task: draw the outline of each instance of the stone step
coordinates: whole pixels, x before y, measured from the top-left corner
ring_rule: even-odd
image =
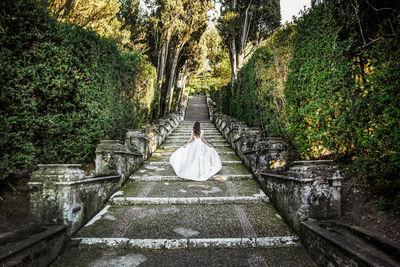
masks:
[[[78,246],[71,245],[66,251],[52,266],[57,267],[96,266],[256,266],[294,266],[298,267],[309,266],[314,266],[301,248],[297,247],[263,248],[223,248],[217,249],[201,248],[197,248],[170,250],[138,250],[134,248],[126,247],[107,246],[103,247],[99,246],[95,247],[88,245],[84,245],[82,241]],[[129,240],[123,240],[125,244],[134,243]],[[221,246],[231,240],[225,240],[225,243],[220,241]],[[165,244],[171,243],[166,240]],[[109,244],[113,244],[111,239]]]
[[[260,189],[256,181],[252,179],[246,179],[248,180],[220,181],[211,180],[200,182],[188,181],[182,180],[166,182],[164,181],[156,181],[148,182],[144,181],[130,182],[126,183],[122,188],[111,197],[111,199],[118,198],[134,197],[143,198],[147,197],[150,198],[189,198],[218,197],[253,197],[266,199],[265,194]]]
[[[187,122],[183,121],[178,125],[183,126],[188,126],[193,127],[195,122]],[[215,125],[211,122],[200,122],[200,126],[201,128],[209,126],[213,126]]]
[[[161,145],[165,146],[174,145],[182,145],[186,144],[187,140],[188,139],[182,139],[174,140],[168,139]],[[219,140],[215,140],[207,138],[206,137],[206,141],[212,145],[220,146],[223,145],[228,145],[230,144],[223,139]]]
[[[153,165],[160,165],[165,166],[163,165],[168,165],[170,164],[169,161],[148,161],[144,164]],[[242,164],[242,161],[238,160],[232,160],[230,161],[221,161],[222,165],[225,166],[223,165],[236,164]]]
[[[254,196],[241,196],[233,197],[235,196],[221,197],[170,197],[160,198],[138,197],[116,197],[110,200],[109,203],[115,205],[130,205],[147,204],[151,205],[156,204],[189,204],[221,204],[225,203],[230,204],[248,203],[267,202],[270,200],[264,195],[260,195]]]
[[[239,238],[183,238],[179,239],[175,238],[171,239],[142,239],[120,238],[91,238],[81,237],[71,238],[72,241],[77,243],[81,246],[98,246],[102,247],[107,246],[113,248],[123,248],[121,247],[139,249],[162,250],[194,249],[209,248],[217,249],[226,248],[271,248],[294,247],[298,247],[299,245],[297,236],[291,235],[293,236],[277,236],[269,237],[247,238],[237,237]]]
[[[179,124],[175,130],[185,130],[192,131],[193,129],[193,125],[184,125],[180,124],[180,126]],[[218,132],[218,128],[214,125],[208,125],[204,126],[204,125],[199,129],[204,130],[204,129],[217,130]]]
[[[161,157],[168,156],[172,155],[173,152],[154,152],[152,155],[152,157]],[[220,151],[219,153],[217,149],[217,151],[222,160],[222,155],[236,155],[236,154],[233,150],[229,151]],[[237,157],[236,157],[237,159],[239,158]]]
[[[162,149],[177,148],[181,147],[184,143],[184,141],[182,144],[178,145],[173,144],[166,142],[167,143],[163,143],[160,148]],[[216,143],[210,142],[214,148],[226,148],[231,146],[227,143],[226,144],[224,143]]]
[[[197,121],[192,120],[183,120],[181,123],[193,124]],[[205,121],[199,120],[198,122],[201,124],[206,123],[213,123],[209,120],[207,120]],[[206,106],[205,107],[206,109]]]
[[[257,203],[235,204],[216,204],[212,205],[200,204],[183,205],[175,204],[168,204],[146,205],[142,204],[132,205],[108,205],[83,227],[75,236],[79,238],[125,238],[137,240],[164,240],[183,239],[187,242],[191,239],[229,239],[238,240],[243,239],[250,243],[250,247],[264,246],[254,241],[258,238],[277,238],[277,243],[272,246],[296,245],[297,238],[284,222],[270,203],[264,202]],[[235,247],[241,243],[238,242]]]
[[[207,128],[211,128],[216,126],[212,123],[201,123],[200,126],[201,129]],[[177,126],[180,127],[182,127],[193,128],[194,124],[195,123],[181,123]]]
[[[187,142],[187,140],[186,139],[182,139],[176,140],[167,139],[162,145],[166,146],[173,145],[179,145],[181,146],[186,144]],[[214,146],[229,145],[229,143],[222,139],[223,140],[214,140],[206,138],[206,142],[207,142]]]
[[[176,146],[170,147],[172,146],[165,147],[161,147],[156,150],[155,153],[174,152],[181,146]],[[232,152],[234,153],[233,149],[229,146],[223,146],[221,147],[217,146],[213,146],[215,150],[216,150],[219,155],[222,153],[228,152]]]
[[[151,158],[146,161],[148,162],[169,162],[169,160],[172,154],[172,152],[165,152],[161,153],[153,153],[152,157]],[[226,152],[224,153],[218,153],[221,160],[222,161],[240,161],[240,159],[234,152],[227,154]]]
[[[178,127],[171,133],[178,133],[191,134],[193,131],[194,130],[190,127]],[[207,128],[203,128],[200,130],[202,130],[206,133],[204,134],[211,133],[220,133],[217,128],[208,127]]]
[[[165,140],[168,141],[186,141],[191,137],[185,136],[170,136]],[[205,136],[205,139],[208,141],[225,141],[225,138],[220,135],[218,136]]]
[[[191,127],[178,126],[174,131],[175,132],[180,132],[191,133],[193,130],[193,128]],[[205,127],[200,129],[206,132],[204,133],[211,132],[219,132],[217,128],[215,127]]]
[[[175,176],[175,173],[173,169],[169,164],[160,166],[154,165],[145,164],[139,168],[133,175],[136,176],[140,177],[157,176]],[[228,165],[222,166],[222,169],[216,174],[219,175],[223,176],[232,175],[248,175],[249,171],[241,164],[232,164]]]
[[[189,138],[192,133],[191,131],[181,131],[177,132],[173,132],[168,136],[171,137],[180,136],[186,138],[190,139]],[[212,137],[222,137],[222,134],[219,132],[212,130],[204,132],[204,136],[207,138]]]
[[[191,128],[191,130],[194,126],[194,124],[190,123],[181,123],[177,126],[180,127]],[[217,127],[212,123],[203,124],[205,123],[201,124],[200,127],[201,129],[208,128]]]
[[[176,134],[174,133],[168,136],[170,137],[167,138],[178,139],[186,139],[186,140],[190,138],[190,133],[186,134],[178,134],[180,133]],[[205,138],[216,138],[220,137],[223,138],[223,137],[220,133],[216,133],[210,134],[209,133],[205,135]]]
[[[132,175],[128,178],[132,181],[180,181],[184,180],[190,182],[190,180],[183,179],[175,175],[158,175],[142,176],[138,176]],[[247,179],[251,179],[253,178],[251,174],[240,174],[236,175],[216,175],[212,176],[209,180],[213,181],[214,180],[219,181],[236,180]]]

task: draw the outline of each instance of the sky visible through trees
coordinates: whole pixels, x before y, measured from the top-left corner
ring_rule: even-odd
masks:
[[[294,19],[291,18],[294,16],[298,16],[299,10],[303,10],[304,6],[309,7],[311,2],[310,0],[282,0],[280,1],[281,9],[281,16],[282,16],[281,20],[281,24],[285,24],[286,22],[290,22]]]

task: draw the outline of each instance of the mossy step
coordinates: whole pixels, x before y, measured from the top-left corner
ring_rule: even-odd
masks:
[[[166,198],[170,197],[172,198],[195,197],[228,197],[232,196],[229,190],[228,184],[224,181],[212,181],[196,182],[190,181],[150,182],[140,181],[142,182],[128,182],[116,193],[110,198],[120,197],[138,197],[161,198]],[[257,196],[262,194],[257,182],[253,180],[240,180],[236,181],[230,181],[237,192],[237,196]]]
[[[109,199],[109,204],[116,205],[128,205],[147,204],[151,205],[156,204],[184,204],[188,205],[199,204],[233,204],[231,203],[240,204],[247,203],[270,202],[266,195],[261,192],[260,194],[252,196],[240,196],[206,197],[166,197],[162,198],[156,197],[116,197],[110,200]]]
[[[95,238],[119,238],[142,239],[169,239],[194,238],[239,238],[274,237],[293,236],[293,234],[287,225],[282,220],[273,206],[269,203],[264,203],[234,204],[219,204],[211,205],[203,204],[181,205],[146,205],[108,206],[97,215],[84,227],[76,234],[76,237]],[[246,221],[246,228],[243,228],[242,221]],[[250,226],[252,228],[251,233],[247,230]],[[238,208],[242,211],[238,213]],[[194,233],[189,235],[186,233]]]
[[[189,133],[193,131],[193,127],[180,127],[182,126],[175,128],[174,132],[189,132]],[[203,128],[200,130],[206,130],[208,133],[208,131],[212,132],[216,132],[220,133],[219,132],[218,128],[214,127],[206,127],[208,128]]]
[[[98,247],[86,246],[69,246],[65,252],[52,266],[57,267],[96,266],[257,266],[274,266],[289,267],[293,266],[300,267],[315,266],[310,260],[302,248],[296,247],[266,248],[218,248],[209,249],[205,248],[199,249],[159,250],[142,250],[124,247],[122,248]]]
[[[162,145],[162,146],[166,146],[175,145],[181,146],[186,144],[187,140],[183,139],[175,140],[167,139]],[[220,140],[206,139],[206,142],[210,143],[213,146],[230,146],[229,143],[224,140],[225,139]]]
[[[174,129],[176,130],[174,131],[191,131],[193,130],[193,126],[192,125],[186,126],[180,125]],[[207,126],[203,127],[202,125],[201,130],[203,130],[207,131],[212,130],[219,130],[214,126]]]
[[[128,178],[132,181],[185,181],[190,182],[190,180],[183,179],[175,175],[162,175],[156,176],[158,175],[152,176],[138,176],[132,175]],[[218,181],[237,180],[242,180],[253,179],[252,175],[250,174],[244,174],[240,175],[215,175],[208,179],[210,181]]]
[[[176,140],[180,141],[184,141],[188,140],[188,136],[170,136],[165,140],[168,141],[176,141]],[[220,135],[221,136],[205,136],[206,140],[215,141],[225,141],[225,138]]]
[[[156,176],[172,176],[176,175],[173,169],[170,165],[155,166],[153,165],[145,164],[136,171],[136,172],[132,175],[137,177]],[[218,175],[245,175],[250,174],[248,170],[241,164],[232,164],[223,166],[222,167],[221,171],[216,174]]]
[[[190,138],[191,133],[189,132],[184,134],[182,133],[174,133],[168,136],[170,137],[167,138],[176,139],[186,139],[186,140]],[[205,136],[205,138],[223,138],[223,136],[219,133],[206,133]]]
[[[165,142],[167,143],[163,143],[160,147],[162,149],[178,148],[185,144],[185,142],[179,143],[175,142],[171,143],[169,142]],[[226,148],[230,147],[229,143],[225,142],[210,142],[213,147],[216,148]]]
[[[169,165],[168,157],[165,158],[167,159],[157,161],[151,160],[153,161],[148,161],[144,164],[147,165],[162,166]],[[221,160],[222,166],[234,164],[241,164],[243,163],[239,160],[231,160],[225,161]]]
[[[188,125],[193,126],[195,122],[196,121],[191,122],[184,121],[180,122],[180,125]],[[215,125],[211,122],[200,122],[200,126],[203,127],[203,126],[207,126],[211,125],[213,126]]]
[[[157,151],[152,154],[152,158],[155,157],[161,157],[168,156],[172,155],[173,152],[168,151],[160,152]],[[220,151],[219,153],[217,149],[216,149],[220,157],[222,157],[224,155],[232,155],[232,158],[234,154],[235,156],[236,154],[231,148],[230,151]],[[237,157],[231,159],[234,160],[238,160],[240,159],[236,156]]]
[[[165,152],[161,153],[153,153],[153,154],[151,158],[146,161],[148,162],[153,162],[164,161],[169,162],[170,156],[171,156],[173,152]],[[222,161],[240,161],[240,158],[233,152],[220,152],[222,153],[218,153],[221,160]]]

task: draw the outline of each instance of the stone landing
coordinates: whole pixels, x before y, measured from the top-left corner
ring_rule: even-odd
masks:
[[[103,209],[76,234],[62,256],[55,262],[54,266],[314,266],[300,246],[298,238],[284,222],[252,177],[212,123],[208,121],[202,121],[201,126],[205,133],[205,137],[217,150],[223,163],[223,169],[210,180],[203,182],[195,182],[181,179],[177,177],[168,163],[170,155],[189,138],[194,121],[185,119],[144,165],[131,176],[129,180],[118,192],[113,195]],[[207,112],[204,97],[190,98],[187,118],[203,118],[202,112]],[[189,114],[195,112],[196,116]]]

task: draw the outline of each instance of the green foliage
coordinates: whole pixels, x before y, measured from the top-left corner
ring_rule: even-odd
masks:
[[[147,86],[144,91],[149,89],[154,79],[154,68],[147,63],[138,55],[120,52],[114,43],[78,26],[59,23],[50,16],[45,5],[33,0],[17,0],[1,2],[0,27],[1,34],[0,41],[0,82],[2,87],[0,97],[0,144],[1,156],[0,163],[1,179],[8,177],[23,169],[31,169],[36,163],[85,163],[93,161],[95,148],[100,139],[123,139],[127,129],[136,127],[150,119],[148,109],[141,106],[139,101],[152,101],[155,90],[137,94],[142,85],[138,81]]]
[[[258,97],[256,78],[254,70],[254,57],[239,71],[237,82],[234,84],[235,98],[233,98],[231,106],[232,115],[240,120],[247,122],[249,126],[253,126],[258,125],[259,119],[259,107],[257,99]]]
[[[349,95],[354,83],[352,79],[352,62],[350,58],[351,39],[340,40],[341,29],[340,24],[336,21],[331,8],[324,5],[318,5],[309,13],[301,17],[297,22],[297,30],[293,42],[293,55],[289,65],[289,71],[285,88],[285,95],[287,103],[286,115],[288,119],[289,125],[287,134],[294,143],[303,158],[320,158],[343,151],[344,146],[350,147],[347,141],[348,128],[343,127],[342,121],[347,115]]]
[[[278,29],[268,41],[266,46],[257,50],[252,57],[240,71],[234,85],[234,98],[227,89],[210,92],[221,109],[251,125],[263,126],[268,136],[280,135],[294,145],[299,158],[308,159],[334,159],[344,164],[348,177],[356,177],[361,183],[366,184],[371,191],[391,197],[395,196],[400,189],[400,92],[400,49],[399,45],[400,31],[399,10],[394,3],[374,1],[370,2],[361,1],[356,14],[351,3],[330,0],[316,5],[306,12],[291,25]],[[359,20],[366,22],[360,32]],[[375,20],[375,24],[369,22],[369,18]]]

